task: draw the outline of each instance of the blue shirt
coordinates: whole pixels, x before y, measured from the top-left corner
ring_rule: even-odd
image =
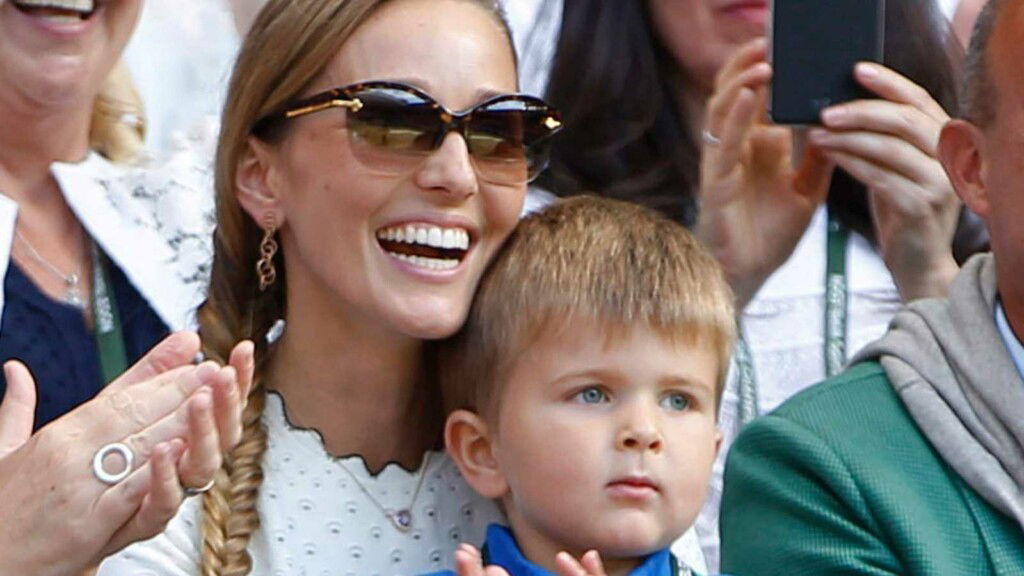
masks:
[[[1020,375],[1024,378],[1024,347],[1014,332],[1007,319],[1001,303],[997,303],[996,310],[996,323],[1005,345]]]
[[[15,262],[11,260],[3,285],[5,300],[0,336],[0,363],[15,358],[26,364],[37,382],[37,401],[34,428],[38,429],[93,397],[104,385],[101,372],[95,335],[87,325],[81,309],[52,299],[41,291]],[[120,315],[128,364],[132,364],[168,333],[168,329],[119,268],[111,262],[110,279]],[[6,390],[6,382],[0,370],[0,395]]]
[[[507,527],[491,523],[487,528],[486,547],[488,564],[500,566],[509,572],[510,576],[556,576],[555,574],[531,562],[523,556],[511,532]],[[678,569],[678,561],[667,548],[656,552],[647,557],[640,566],[630,572],[628,576],[672,576],[676,574],[684,575],[690,573],[686,568]],[[454,571],[442,571],[424,576],[456,576]]]

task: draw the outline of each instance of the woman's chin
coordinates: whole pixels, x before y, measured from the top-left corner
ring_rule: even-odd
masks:
[[[468,310],[464,307],[454,307],[450,308],[435,307],[421,309],[420,313],[408,315],[399,322],[399,331],[413,338],[424,340],[437,340],[449,337],[456,333],[461,327],[465,320]]]
[[[28,61],[24,64],[31,69],[22,74],[18,74],[20,91],[36,101],[42,108],[58,108],[77,105],[90,105],[95,97],[102,82],[99,78],[98,67],[82,58],[72,57],[47,56]]]
[[[463,315],[456,320],[446,319],[433,319],[427,322],[420,321],[415,323],[406,333],[415,338],[423,340],[439,340],[447,338],[455,334],[461,327],[463,323],[465,315]]]
[[[403,291],[394,290],[392,285],[388,295],[378,300],[376,305],[378,312],[378,319],[388,324],[391,331],[420,340],[435,340],[449,337],[459,330],[465,321],[469,311],[472,292],[463,286],[438,286],[406,286]]]

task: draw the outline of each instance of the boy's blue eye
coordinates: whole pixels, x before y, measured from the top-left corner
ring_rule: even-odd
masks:
[[[574,397],[574,399],[581,403],[590,404],[597,404],[609,401],[608,400],[608,396],[605,391],[598,387],[592,386],[577,393]]]
[[[666,395],[661,401],[661,406],[664,408],[675,411],[686,411],[690,406],[691,402],[688,396],[682,393],[677,392]]]

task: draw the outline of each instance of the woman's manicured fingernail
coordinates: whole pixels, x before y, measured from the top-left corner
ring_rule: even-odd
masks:
[[[847,114],[845,110],[841,108],[827,108],[822,113],[822,120],[827,125],[836,125],[842,122],[847,118]]]
[[[857,74],[864,78],[874,78],[878,76],[878,72],[874,65],[866,62],[861,62],[856,64],[855,71]]]

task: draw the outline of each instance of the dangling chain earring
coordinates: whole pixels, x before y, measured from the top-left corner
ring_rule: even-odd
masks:
[[[278,245],[275,239],[276,230],[277,230],[275,219],[272,214],[267,213],[264,218],[264,235],[260,245],[260,257],[256,265],[256,269],[259,280],[259,290],[263,292],[276,281],[276,270],[273,260],[278,250]]]

